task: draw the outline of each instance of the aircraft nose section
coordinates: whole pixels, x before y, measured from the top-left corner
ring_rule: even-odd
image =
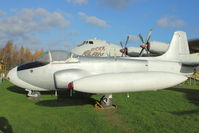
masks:
[[[17,67],[16,67],[12,69],[8,72],[7,78],[10,82],[15,83],[15,79],[17,78]]]

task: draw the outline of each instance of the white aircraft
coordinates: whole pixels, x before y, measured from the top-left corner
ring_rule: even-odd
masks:
[[[161,55],[166,52],[170,44],[158,41],[149,41],[149,40],[151,36],[152,30],[150,30],[145,40],[143,38],[141,34],[139,34],[139,37],[142,43],[140,46],[141,47],[127,47],[129,37],[128,35],[125,43],[124,45],[121,41],[120,44],[121,46],[102,40],[93,39],[89,39],[85,41],[84,42],[73,49],[72,48],[72,52],[78,55],[87,56],[120,56],[118,57],[125,56],[135,57],[142,56],[157,56]],[[199,39],[191,39],[193,40],[188,40],[189,48],[190,46],[190,51],[193,55],[191,56],[198,56],[198,53],[195,52],[199,52]]]
[[[151,54],[149,55],[154,55],[150,53],[148,53],[147,49],[149,45],[149,41],[152,31],[151,29],[144,43],[142,36],[140,34],[139,36],[142,41],[143,41],[143,45],[141,45],[141,48],[135,47],[128,47],[127,49],[127,45],[129,40],[129,36],[128,35],[124,45],[121,41],[120,44],[121,46],[115,44],[102,40],[97,40],[96,38],[92,39],[89,39],[85,41],[84,42],[73,49],[72,48],[72,52],[78,55],[87,56],[120,56],[118,57],[125,56],[138,57],[140,54],[141,51],[143,57],[144,56]],[[150,42],[151,45],[153,46],[153,45],[157,43],[162,43],[160,42]],[[143,49],[142,46],[148,46],[145,48]],[[153,51],[153,47],[152,46],[152,51]],[[160,50],[162,49],[157,49]],[[162,51],[157,51],[160,52]],[[145,52],[144,50],[145,49]]]
[[[44,91],[64,89],[69,89],[87,93],[102,94],[106,95],[100,99],[101,106],[108,107],[112,106],[112,93],[130,92],[141,91],[157,90],[175,86],[187,80],[186,76],[193,73],[195,66],[199,65],[199,61],[197,57],[197,59],[190,58],[190,54],[189,49],[186,33],[182,31],[178,31],[174,33],[174,34],[167,52],[160,56],[154,57],[97,57],[79,56],[69,53],[71,52],[57,51],[51,51],[47,52],[39,59],[34,62],[23,64],[12,69],[8,74],[8,78],[12,83],[29,91],[28,96],[38,96],[40,91]]]
[[[77,54],[77,55],[88,56],[125,56],[127,55],[131,57],[137,57],[139,56],[141,51],[142,51],[142,55],[143,56],[151,56],[163,54],[168,47],[168,44],[161,42],[156,41],[152,41],[150,42],[151,48],[147,51],[143,51],[142,50],[142,48],[147,48],[148,45],[143,44],[140,46],[141,48],[137,47],[126,47],[126,42],[124,47],[122,43],[121,44],[120,42],[121,46],[115,44],[102,40],[98,40],[95,38],[93,39],[89,39],[85,41],[81,44],[74,48],[73,48],[71,52]],[[146,52],[150,51],[149,52],[149,53]]]
[[[90,39],[86,40],[81,44],[71,50],[71,52],[77,54],[77,55],[88,56],[120,56],[118,57],[125,56],[129,55],[127,56],[135,57],[139,56],[139,54],[141,50],[141,48],[137,47],[129,47],[127,48],[126,46],[128,42],[129,37],[128,36],[125,44],[124,47],[121,41],[120,44],[121,46],[102,40],[99,40],[95,38],[94,39]],[[147,52],[145,51],[143,51],[142,55],[145,56],[146,56]]]

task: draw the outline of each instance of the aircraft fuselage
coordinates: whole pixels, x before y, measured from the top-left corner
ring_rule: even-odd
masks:
[[[11,83],[12,82],[18,86],[28,89],[42,91],[46,91],[60,89],[66,89],[68,84],[71,82],[84,77],[92,75],[104,74],[113,73],[122,73],[129,72],[127,73],[136,72],[161,71],[164,72],[173,72],[180,73],[181,66],[182,65],[174,61],[163,61],[150,57],[134,58],[126,58],[112,57],[108,58],[104,57],[80,57],[75,61],[70,62],[65,61],[55,62],[51,62],[47,64],[39,66],[30,63],[28,64],[24,64],[15,68],[11,70],[8,76],[9,76]],[[9,75],[15,75],[15,78],[11,78],[14,77]]]

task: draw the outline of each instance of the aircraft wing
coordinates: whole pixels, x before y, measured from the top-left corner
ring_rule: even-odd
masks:
[[[186,62],[182,62],[183,65],[188,66],[199,66],[199,62],[192,62],[188,61]]]
[[[155,41],[151,41],[150,44],[150,50],[149,48],[150,53],[153,53],[157,55],[160,55],[166,52],[168,48],[168,44],[161,42]],[[199,53],[199,38],[194,38],[196,39],[192,39],[188,40],[189,48],[191,54],[195,53]]]
[[[190,56],[183,57],[182,55],[181,62],[182,64],[188,66],[199,66],[199,53],[194,53],[192,54],[188,55]],[[199,49],[199,45],[198,43],[198,47]]]
[[[190,50],[191,53],[195,53],[199,52],[199,38],[194,39],[188,40],[188,42]]]

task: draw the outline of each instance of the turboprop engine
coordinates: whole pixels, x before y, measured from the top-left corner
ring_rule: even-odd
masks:
[[[108,74],[103,74],[86,77],[72,82],[68,84],[68,88],[72,88],[77,91],[92,93],[99,93],[103,94],[112,93],[127,92],[140,91],[155,90],[162,89],[174,86],[179,84],[187,80],[187,77],[186,77],[182,75],[173,73],[165,72],[136,72],[132,73],[118,73],[112,74],[114,73]]]
[[[67,84],[72,81],[78,79],[79,79],[86,76],[87,74],[88,76],[88,72],[78,69],[69,69],[67,70],[63,70],[59,71],[54,74],[55,84],[56,88],[62,89],[66,88],[65,89],[67,88]]]

